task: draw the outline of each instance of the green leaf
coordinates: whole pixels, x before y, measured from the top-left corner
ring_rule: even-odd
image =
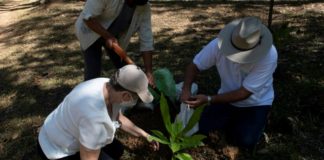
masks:
[[[180,160],[193,160],[190,154],[186,153],[179,153],[173,156]]]
[[[155,135],[159,137],[163,138],[167,140],[167,139],[161,131],[155,130],[151,130],[154,136]]]
[[[194,111],[194,112],[190,118],[189,121],[184,129],[183,128],[182,134],[184,134],[188,132],[188,131],[192,129],[199,120],[202,112],[205,106],[204,104],[203,106],[197,107]]]
[[[172,133],[171,120],[170,121],[169,107],[165,97],[163,93],[161,94],[160,103],[160,107],[161,113],[163,120],[165,126],[168,132],[169,133],[171,134]]]
[[[152,135],[148,137],[148,140],[151,141],[153,140],[159,142],[159,143],[169,145],[170,144],[169,141],[164,141],[166,140],[161,139],[158,137]]]
[[[154,136],[153,138],[152,136],[152,139],[159,142],[163,144],[169,144],[170,143],[167,137],[165,137],[163,133],[157,130],[152,130],[152,132]],[[151,137],[150,135],[149,139],[150,141],[150,137]]]
[[[182,148],[181,147],[179,143],[172,143],[172,141],[170,145],[169,143],[169,146],[173,153],[177,152],[178,151]]]
[[[150,135],[149,140],[154,140],[163,144],[167,144],[172,151],[173,154],[177,152],[186,148],[194,147],[199,145],[203,143],[200,141],[206,137],[203,135],[195,135],[190,137],[186,137],[183,131],[187,128],[191,129],[198,121],[200,117],[203,107],[198,107],[194,112],[192,116],[189,121],[189,128],[188,126],[183,129],[183,126],[181,121],[177,121],[177,120],[173,123],[171,123],[171,120],[169,111],[169,107],[166,99],[163,93],[161,93],[160,102],[160,108],[163,121],[166,128],[170,136],[169,138],[163,135],[163,133],[157,130],[152,130],[152,133],[156,136],[151,136]],[[187,158],[189,157],[185,154],[179,154],[180,159],[181,158]],[[192,157],[189,154],[190,158]]]
[[[183,127],[182,122],[178,121],[175,121],[172,125],[171,123],[171,128],[172,132],[171,133],[171,137],[175,138],[178,137],[179,134],[182,133],[182,129]]]
[[[180,146],[181,144],[181,150],[184,149],[189,148],[196,147],[202,144],[203,144],[202,141],[202,140],[207,137],[204,135],[196,134],[198,135],[194,135],[189,137],[182,137],[182,140]]]

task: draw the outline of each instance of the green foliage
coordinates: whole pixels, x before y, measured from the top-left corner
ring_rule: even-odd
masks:
[[[168,133],[169,133],[169,137],[166,136],[161,132],[157,130],[152,130],[153,135],[149,137],[149,140],[154,140],[162,144],[165,144],[169,146],[169,147],[172,151],[173,155],[172,159],[186,160],[190,160],[193,158],[188,154],[183,152],[184,149],[193,148],[191,147],[196,147],[202,144],[202,140],[207,137],[203,135],[199,135],[185,136],[186,132],[193,128],[193,127],[198,121],[203,110],[204,106],[201,106],[196,109],[195,110],[186,127],[183,127],[183,126],[182,122],[177,120],[173,123],[171,123],[171,120],[169,112],[169,107],[167,103],[166,99],[162,93],[160,100],[160,107],[163,120],[165,126]]]
[[[174,157],[180,160],[192,160],[192,158],[189,154],[185,153],[179,153],[174,156]]]

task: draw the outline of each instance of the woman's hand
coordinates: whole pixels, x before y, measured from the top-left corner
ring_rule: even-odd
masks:
[[[159,150],[159,143],[155,141],[150,141],[149,138],[150,135],[142,129],[138,127],[131,121],[125,116],[120,112],[119,117],[119,121],[121,124],[121,128],[122,130],[127,132],[137,137],[142,137],[146,139],[150,144],[150,147],[155,151]]]
[[[158,151],[159,149],[159,142],[152,140],[151,141],[147,138],[149,137],[146,138],[147,140],[150,144],[149,143],[150,148],[154,151]],[[148,136],[150,136],[149,134]]]

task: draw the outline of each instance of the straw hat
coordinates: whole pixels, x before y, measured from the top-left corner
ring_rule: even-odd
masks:
[[[220,53],[224,54],[228,59],[234,62],[241,63],[254,63],[258,61],[266,55],[269,51],[272,45],[273,41],[272,35],[268,28],[264,25],[262,23],[260,19],[256,17],[245,17],[247,18],[238,19],[231,22],[224,27],[219,34],[218,46],[220,49]]]

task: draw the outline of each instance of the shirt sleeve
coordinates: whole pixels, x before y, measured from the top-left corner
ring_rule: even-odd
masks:
[[[94,117],[92,118],[85,118],[80,121],[79,128],[79,142],[88,149],[95,150],[99,149],[112,142],[114,137],[115,129],[112,123],[111,125],[110,125],[102,120],[101,119],[104,119],[99,117]]]
[[[84,20],[88,20],[89,18],[96,17],[102,14],[107,4],[107,1],[111,1],[109,0],[87,0],[86,2],[83,10],[82,13],[81,13]]]
[[[272,85],[273,79],[273,74],[277,66],[277,52],[275,48],[273,46],[268,56],[262,61],[255,66],[253,68],[251,71],[244,80],[243,83],[243,87],[252,92],[253,93],[258,93],[263,89],[269,87],[268,85]]]
[[[154,49],[153,43],[154,43],[152,30],[151,19],[151,13],[150,4],[147,4],[147,5],[143,11],[143,12],[141,15],[142,17],[140,26],[139,31],[139,35],[140,49],[141,53],[143,51],[153,51]]]
[[[211,67],[215,65],[216,65],[216,61],[218,50],[217,43],[217,39],[215,39],[212,41],[199,52],[194,58],[193,63],[197,66],[200,71],[209,69]]]

